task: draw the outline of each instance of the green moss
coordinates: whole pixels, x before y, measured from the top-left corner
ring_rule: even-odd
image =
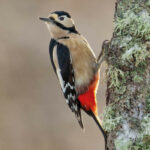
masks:
[[[118,6],[119,9],[121,9],[122,14],[117,14],[116,19],[114,24],[115,36],[117,43],[117,44],[113,42],[113,45],[119,45],[120,51],[121,49],[120,54],[122,58],[122,64],[126,65],[127,66],[132,64],[133,65],[136,67],[140,64],[145,64],[146,60],[147,57],[148,59],[149,53],[147,50],[147,46],[145,42],[149,40],[150,40],[150,19],[149,12],[145,9],[147,8],[140,7],[140,3],[135,4],[135,0],[131,4],[131,0],[128,2],[127,3],[128,0],[126,2],[124,1],[120,2]],[[130,5],[126,4],[129,3],[130,3]],[[124,6],[128,6],[127,8]],[[130,10],[129,8],[130,6]]]
[[[141,8],[139,6],[139,4],[135,4],[133,8],[128,10],[122,14],[122,17],[116,17],[115,24],[114,23],[115,28],[115,32],[117,36],[126,36],[128,35],[142,39],[149,40],[150,38],[150,18],[149,14],[146,9],[137,10],[137,8]]]
[[[129,150],[150,150],[150,136],[144,136],[144,138],[142,139],[140,139],[133,143],[134,144],[129,147]]]
[[[115,146],[116,150],[150,150],[150,114],[146,114],[148,115],[144,117],[143,118],[140,124],[141,124],[140,126],[140,130],[136,131],[139,132],[138,135],[138,136],[136,140],[133,140],[129,138],[127,138],[122,134],[116,138],[114,144],[115,142]]]
[[[146,4],[149,8],[150,6],[150,0],[148,0]]]
[[[137,140],[132,143],[132,145],[130,145],[129,150],[150,150],[150,114],[148,114],[142,119],[141,123],[140,127],[141,127]]]
[[[128,49],[130,46],[132,39],[133,38],[129,35],[130,36],[126,36],[121,39],[119,40],[121,40],[120,43],[119,47],[122,48]]]
[[[141,123],[141,130],[142,128],[140,135],[140,136],[144,138],[144,136],[149,136],[150,138],[150,113],[146,115],[143,119]],[[150,144],[150,143],[149,142],[149,144]]]
[[[146,99],[146,109],[147,113],[150,113],[150,86],[147,90]],[[149,83],[150,85],[149,81],[150,83],[150,80],[148,80],[148,85]]]
[[[138,141],[133,145],[131,146],[130,147],[128,150],[150,150],[150,143],[149,145],[150,141],[148,142],[144,142],[140,140]]]
[[[126,53],[123,53],[122,57],[123,61],[129,61],[127,62],[132,63],[134,62],[136,67],[140,64],[144,64],[146,63],[146,59],[149,55],[149,53],[146,49],[146,46],[144,45],[139,46],[138,44],[134,44],[134,45],[135,46],[131,47],[124,52]]]
[[[103,114],[103,120],[102,125],[105,131],[109,132],[113,130],[117,127],[118,124],[119,126],[120,121],[121,123],[122,118],[119,114],[119,112],[117,115],[115,106],[108,106],[105,110]]]
[[[143,81],[144,80],[143,75],[141,72],[140,74],[138,70],[138,72],[136,71],[132,71],[131,74],[132,77],[134,82],[137,83],[139,83]]]
[[[132,141],[130,140],[126,140],[122,138],[117,138],[115,141],[115,146],[116,150],[129,150],[129,148],[132,144]]]
[[[133,81],[136,83],[139,83],[143,81],[143,77],[139,76],[140,75],[136,75],[133,77]]]
[[[148,80],[150,77],[149,67],[150,59],[150,0],[119,0],[117,7],[117,12],[115,13],[114,32],[113,36],[106,51],[108,66],[107,74],[108,86],[108,105],[105,110],[103,116],[103,121],[102,125],[104,129],[108,132],[112,132],[112,134],[119,130],[118,128],[123,129],[122,123],[123,125],[124,115],[128,118],[127,122],[131,125],[136,125],[132,127],[129,126],[130,130],[135,131],[136,135],[133,139],[129,137],[120,136],[119,132],[115,134],[119,137],[117,137],[114,142],[116,150],[150,150],[150,115],[146,115],[146,113],[150,113],[150,81]],[[142,115],[146,117],[140,118],[141,112],[143,113]],[[138,128],[136,130],[134,127],[138,124]],[[138,105],[142,103],[142,108]],[[133,118],[136,118],[135,124]],[[139,114],[135,114],[138,112],[139,110]],[[140,115],[135,117],[134,115]]]
[[[128,73],[128,72],[125,73],[120,69],[116,67],[112,66],[110,66],[107,72],[107,77],[110,82],[109,88],[114,88],[114,91],[118,94],[122,94],[126,91],[126,87],[125,85],[127,77],[126,79],[126,77]]]
[[[108,77],[111,82],[111,85],[110,83],[109,88],[114,87],[119,87],[125,82],[125,78],[124,73],[123,71],[115,67],[111,66],[110,66],[108,71],[107,74]]]
[[[146,107],[148,112],[150,113],[150,96],[146,97]]]

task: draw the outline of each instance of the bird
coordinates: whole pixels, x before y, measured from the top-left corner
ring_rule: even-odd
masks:
[[[100,119],[98,115],[98,108],[97,104],[96,95],[99,83],[100,75],[100,67],[103,60],[103,52],[102,50],[97,60],[91,47],[85,38],[85,37],[80,34],[76,29],[74,21],[69,13],[65,11],[56,11],[49,14],[48,17],[39,17],[39,19],[45,22],[49,32],[50,32],[51,38],[49,46],[49,51],[51,63],[58,79],[64,96],[68,105],[71,110],[75,115],[81,128],[84,129],[83,123],[82,121],[81,110],[85,111],[88,115],[92,117],[98,126],[104,138],[106,144],[106,134],[103,128],[102,128]]]

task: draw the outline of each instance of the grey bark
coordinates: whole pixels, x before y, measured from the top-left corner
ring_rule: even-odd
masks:
[[[104,52],[106,56],[106,60],[108,64],[107,75],[107,79],[106,108],[103,117],[103,127],[107,133],[107,150],[150,150],[150,0],[117,0],[116,5],[114,19],[114,30],[113,35],[110,41],[103,44]]]

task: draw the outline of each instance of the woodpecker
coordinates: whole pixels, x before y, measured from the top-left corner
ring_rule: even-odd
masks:
[[[106,143],[106,135],[101,125],[98,115],[97,105],[96,94],[99,82],[99,69],[102,62],[102,54],[100,54],[97,60],[92,49],[85,38],[77,31],[74,22],[69,13],[62,11],[56,11],[51,13],[47,18],[38,18],[45,22],[52,38],[49,45],[49,50],[51,62],[54,70],[57,76],[61,86],[61,88],[67,103],[71,110],[75,115],[82,129],[83,129],[83,125],[81,115],[81,110],[84,110],[87,114],[93,118],[101,131],[103,135]]]

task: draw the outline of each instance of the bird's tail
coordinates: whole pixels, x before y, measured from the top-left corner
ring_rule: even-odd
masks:
[[[103,135],[105,143],[105,150],[107,150],[107,137],[106,133],[102,127],[101,125],[101,121],[99,117],[97,116],[99,115],[95,115],[91,110],[91,115],[94,120],[99,128],[101,132]]]
[[[75,115],[77,119],[80,126],[83,130],[84,132],[84,127],[82,121],[81,111],[79,107],[78,109],[79,110],[75,112]]]

